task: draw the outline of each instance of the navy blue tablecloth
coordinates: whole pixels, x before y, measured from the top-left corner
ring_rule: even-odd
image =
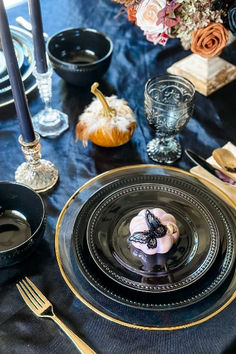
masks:
[[[70,130],[57,139],[41,138],[42,156],[55,164],[59,172],[60,180],[54,192],[43,196],[47,212],[47,225],[43,241],[34,254],[21,264],[0,270],[0,353],[19,354],[76,353],[75,347],[53,322],[36,318],[23,302],[14,284],[25,275],[30,277],[55,305],[56,312],[61,319],[99,353],[164,353],[177,353],[208,354],[229,353],[235,345],[236,313],[235,302],[231,303],[225,310],[205,323],[185,330],[165,332],[149,332],[127,328],[102,318],[87,308],[74,296],[65,283],[58,268],[54,252],[54,232],[59,213],[70,196],[87,181],[98,174],[116,167],[142,163],[154,163],[147,157],[146,144],[154,135],[144,116],[143,98],[144,86],[147,79],[155,75],[164,73],[171,64],[188,55],[189,51],[184,51],[177,40],[171,39],[165,47],[156,46],[146,41],[140,29],[128,22],[124,14],[117,15],[121,6],[108,0],[42,0],[42,9],[44,30],[50,35],[65,28],[74,27],[93,27],[106,33],[114,41],[114,52],[110,68],[101,82],[101,90],[108,95],[114,93],[126,99],[134,110],[138,123],[137,128],[131,141],[122,147],[109,149],[98,147],[90,143],[86,149],[79,143],[75,143],[75,125],[79,115],[92,98],[85,88],[81,89],[67,84],[54,73],[53,78],[53,106],[69,114]],[[194,115],[179,136],[183,148],[191,148],[207,158],[213,149],[223,145],[228,141],[236,143],[236,122],[235,118],[236,104],[236,85],[235,81],[206,98],[196,92]],[[0,180],[13,181],[16,168],[25,160],[18,145],[19,125],[12,106],[0,110]],[[9,23],[16,26],[15,17],[22,16],[29,20],[27,2],[8,10]],[[30,110],[33,115],[44,107],[36,91],[29,99]],[[223,50],[222,57],[236,65],[236,45],[232,44]],[[188,171],[193,164],[183,155],[174,165]]]

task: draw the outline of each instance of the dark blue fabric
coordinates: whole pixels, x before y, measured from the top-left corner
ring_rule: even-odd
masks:
[[[177,354],[189,353],[196,354],[229,353],[235,347],[236,307],[234,303],[212,319],[200,325],[185,330],[165,332],[152,332],[129,329],[105,320],[85,307],[71,292],[63,280],[57,265],[54,253],[54,235],[57,218],[66,201],[78,188],[95,175],[115,167],[141,163],[154,163],[147,157],[146,144],[154,134],[148,124],[144,115],[143,100],[144,85],[148,78],[157,74],[163,74],[172,63],[188,55],[177,40],[170,40],[165,47],[155,46],[146,41],[140,29],[128,22],[125,15],[116,16],[121,6],[108,0],[42,0],[41,5],[45,32],[51,35],[64,28],[75,27],[92,27],[102,31],[111,37],[114,43],[114,51],[110,69],[101,83],[101,90],[106,94],[116,93],[120,97],[124,97],[135,111],[138,125],[131,142],[121,147],[107,150],[89,143],[88,148],[83,148],[81,143],[76,143],[74,130],[78,115],[91,100],[91,95],[84,90],[68,85],[55,74],[53,76],[53,105],[68,113],[70,120],[70,129],[62,136],[53,140],[41,138],[42,156],[55,164],[59,172],[60,180],[54,192],[44,196],[48,216],[45,237],[37,251],[23,263],[14,267],[0,270],[0,353],[18,354],[61,353],[76,353],[74,346],[53,322],[36,318],[23,302],[15,286],[15,282],[27,274],[51,300],[55,305],[56,312],[66,324],[83,338],[99,353],[151,353]],[[212,150],[230,141],[236,144],[236,122],[235,117],[236,105],[235,94],[236,84],[233,82],[208,97],[196,94],[194,115],[179,137],[183,148],[191,148],[205,157],[209,156]],[[24,159],[18,143],[19,125],[12,107],[8,107],[0,111],[0,180],[14,180],[14,171]],[[23,16],[29,20],[27,2],[8,11],[9,22],[14,26],[16,16]],[[229,61],[236,65],[236,47],[235,43],[224,49],[222,56]],[[43,107],[40,98],[35,94],[30,96],[30,110],[33,115]],[[184,155],[175,165],[186,170],[190,169],[192,165]]]

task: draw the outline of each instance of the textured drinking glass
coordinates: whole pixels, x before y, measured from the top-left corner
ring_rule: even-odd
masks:
[[[60,135],[69,128],[68,117],[66,114],[56,109],[53,109],[51,105],[52,91],[52,69],[53,68],[49,67],[47,73],[37,73],[36,66],[33,73],[36,79],[41,99],[45,106],[45,108],[35,115],[32,120],[35,129],[41,136],[46,137],[56,137]]]
[[[145,86],[145,112],[149,124],[153,126],[156,132],[156,137],[147,144],[147,152],[150,158],[156,162],[170,164],[180,158],[182,151],[180,143],[173,137],[183,129],[189,120],[193,112],[194,103],[193,102],[195,89],[191,82],[184,78],[176,75],[168,75],[157,76],[148,80]]]

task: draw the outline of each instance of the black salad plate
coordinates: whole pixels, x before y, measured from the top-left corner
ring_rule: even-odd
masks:
[[[98,267],[108,276],[122,285],[142,291],[151,292],[166,292],[178,290],[190,285],[202,277],[212,266],[218,253],[220,241],[219,231],[221,219],[218,215],[210,197],[205,197],[203,205],[203,197],[199,196],[198,189],[191,184],[173,177],[161,176],[137,176],[129,178],[124,178],[103,188],[92,197],[92,209],[88,212],[91,216],[88,223],[87,232],[87,240],[90,253]],[[156,207],[161,208],[176,218],[180,234],[179,242],[167,253],[150,256],[131,246],[128,242],[130,221],[143,209],[151,209]],[[76,221],[74,239],[80,232]],[[93,208],[97,199],[101,201],[94,210]]]
[[[24,30],[14,26],[11,26],[11,33],[13,40],[15,49],[17,54],[18,64],[19,65],[25,90],[25,93],[28,94],[36,88],[36,80],[33,74],[33,68],[34,64],[33,59],[33,48],[32,37],[30,33]],[[3,77],[0,78],[0,82],[2,78],[2,85],[0,85],[0,107],[3,107],[14,102],[13,99],[11,88],[7,71],[5,73],[3,70]],[[4,64],[2,62],[2,69],[4,68]]]
[[[130,327],[153,330],[170,330],[184,328],[203,322],[216,315],[232,302],[236,295],[235,249],[234,245],[235,229],[235,216],[233,208],[234,204],[222,193],[222,200],[200,182],[201,180],[186,172],[174,168],[149,165],[139,165],[126,167],[106,172],[86,183],[72,196],[63,209],[59,217],[56,229],[55,245],[58,264],[65,281],[74,293],[81,301],[98,314],[110,320]],[[219,233],[219,249],[214,262],[208,271],[193,283],[179,290],[161,293],[141,292],[124,286],[107,276],[94,261],[89,251],[86,239],[87,225],[91,214],[101,202],[100,197],[104,198],[103,193],[104,188],[113,187],[110,194],[114,192],[114,182],[120,184],[120,180],[136,178],[138,176],[163,176],[163,179],[173,178],[179,181],[179,190],[182,181],[194,185],[199,191],[199,195],[207,195],[212,201],[212,209],[216,208],[217,217],[221,220],[215,220]],[[231,207],[223,201],[223,199],[227,200]],[[205,183],[215,189],[209,183]]]

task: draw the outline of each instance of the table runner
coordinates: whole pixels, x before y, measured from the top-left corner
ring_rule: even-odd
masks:
[[[74,346],[53,322],[36,318],[23,302],[15,286],[15,282],[27,274],[52,302],[58,315],[74,332],[78,334],[98,353],[197,353],[228,353],[235,346],[236,310],[235,302],[215,317],[200,325],[180,331],[166,332],[152,332],[130,329],[107,321],[85,307],[70,291],[62,278],[57,265],[54,250],[54,233],[58,216],[66,201],[78,188],[95,175],[116,167],[142,163],[152,163],[146,152],[146,144],[154,135],[146,120],[144,113],[143,100],[144,85],[147,79],[155,75],[165,73],[167,68],[176,61],[191,53],[183,50],[178,40],[170,40],[165,47],[156,46],[146,41],[141,30],[128,22],[124,13],[117,16],[120,6],[108,0],[63,0],[59,2],[51,0],[41,0],[44,30],[50,35],[65,28],[74,27],[92,27],[102,31],[112,38],[114,45],[113,58],[108,72],[100,83],[101,90],[107,95],[114,93],[128,101],[137,118],[138,126],[131,141],[126,145],[108,150],[91,144],[85,149],[80,142],[76,143],[74,130],[78,115],[90,101],[92,97],[84,87],[80,89],[67,84],[53,73],[53,106],[60,108],[69,115],[70,129],[60,137],[52,140],[41,138],[42,156],[55,164],[59,172],[60,180],[54,192],[43,196],[48,216],[44,240],[34,254],[21,264],[7,269],[0,269],[0,353],[76,353]],[[194,115],[187,126],[179,135],[183,148],[189,148],[206,157],[210,155],[213,149],[223,145],[228,141],[236,144],[235,98],[236,84],[233,82],[207,98],[196,92]],[[0,110],[0,180],[14,180],[15,169],[24,159],[18,143],[19,127],[13,108],[9,106]],[[7,11],[10,24],[15,25],[15,17],[22,16],[29,20],[27,2]],[[30,108],[32,115],[42,109],[43,104],[35,91],[29,98]],[[224,49],[222,57],[236,65],[236,42]],[[184,155],[174,166],[189,170],[193,165]]]

